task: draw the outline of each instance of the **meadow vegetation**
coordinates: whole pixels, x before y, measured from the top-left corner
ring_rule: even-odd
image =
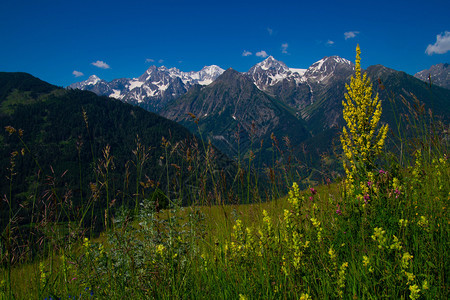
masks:
[[[450,171],[448,159],[448,127],[433,121],[432,114],[410,106],[409,123],[394,124],[395,131],[389,131],[387,124],[379,125],[382,110],[380,98],[373,95],[371,82],[360,70],[360,52],[358,46],[354,77],[351,81],[343,105],[343,114],[346,125],[341,133],[343,173],[342,178],[301,189],[305,182],[301,168],[297,171],[276,159],[274,166],[265,169],[268,180],[262,184],[252,170],[255,166],[250,152],[237,165],[235,176],[230,179],[219,173],[214,165],[214,149],[206,143],[199,142],[200,151],[184,149],[184,163],[173,164],[169,159],[176,149],[164,138],[161,147],[161,163],[169,184],[160,190],[142,168],[150,150],[138,142],[132,161],[136,178],[131,207],[115,203],[118,193],[108,182],[114,158],[107,147],[102,157],[95,161],[95,181],[90,184],[91,195],[86,196],[77,218],[64,218],[71,215],[70,195],[52,188],[52,182],[47,182],[47,194],[36,194],[33,204],[42,205],[27,225],[15,225],[17,211],[10,205],[8,225],[1,231],[0,299],[91,299],[99,298],[128,299],[163,298],[186,299],[327,299],[331,298],[360,299],[448,299],[450,295],[449,278],[450,271],[449,236]],[[104,229],[100,235],[93,234],[92,228],[83,220],[98,200],[106,203],[105,210],[98,217]],[[21,139],[24,150],[10,153],[10,178],[14,178],[16,159],[27,152],[22,130],[6,127],[9,133]],[[181,172],[186,172],[195,178],[196,186],[182,187]],[[13,195],[5,195],[4,201],[11,203]],[[382,105],[394,105],[395,99],[390,100]]]

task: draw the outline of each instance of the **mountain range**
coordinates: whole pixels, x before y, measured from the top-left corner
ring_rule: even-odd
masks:
[[[124,102],[139,106],[151,111],[157,112],[162,108],[170,101],[186,93],[195,84],[207,85],[214,81],[224,70],[217,66],[214,65],[210,66],[206,66],[201,70],[197,72],[182,72],[175,68],[171,68],[151,66],[144,74],[137,78],[129,79],[125,78],[115,79],[110,82],[101,79],[95,75],[90,76],[87,80],[70,85],[68,88],[73,89],[78,89],[91,91],[99,95],[112,97],[123,101]]]
[[[174,68],[157,67],[153,66],[137,79],[117,79],[107,83],[93,75],[87,80],[70,86],[68,88],[89,90],[101,95],[113,97],[158,113],[170,119],[178,121],[193,131],[197,130],[187,113],[195,114],[201,121],[201,130],[216,143],[222,145],[221,149],[228,155],[236,155],[238,146],[235,141],[236,130],[240,130],[239,147],[246,154],[252,137],[269,141],[272,133],[278,134],[279,139],[287,135],[298,144],[314,135],[337,124],[341,108],[337,109],[326,100],[330,95],[343,97],[345,86],[353,71],[354,66],[350,61],[336,56],[326,57],[312,65],[307,69],[296,69],[287,67],[284,63],[270,57],[252,67],[248,72],[242,73],[230,69],[226,72],[217,66],[204,67],[201,71],[184,73]],[[307,126],[310,122],[314,126]]]
[[[228,155],[234,157],[238,154],[245,154],[251,149],[255,149],[252,141],[261,141],[261,155],[267,159],[273,149],[270,141],[275,135],[278,139],[289,137],[292,145],[314,152],[315,157],[319,156],[321,151],[331,151],[329,146],[337,137],[337,128],[343,125],[342,112],[342,103],[346,90],[345,86],[354,72],[354,64],[348,60],[337,56],[324,57],[306,69],[294,69],[270,56],[243,73],[230,69],[224,71],[216,66],[205,67],[199,72],[184,73],[174,68],[170,69],[152,66],[139,78],[114,80],[108,83],[92,77],[87,81],[73,85],[69,87],[87,89],[99,93],[103,89],[105,94],[156,112],[189,128],[192,132],[201,133]],[[368,67],[366,71],[373,80],[375,92],[379,92],[384,102],[385,113],[381,122],[395,123],[394,111],[387,100],[396,98],[400,104],[399,108],[405,107],[400,101],[401,96],[413,103],[412,93],[431,108],[440,107],[439,113],[447,117],[450,91],[436,86],[432,86],[432,92],[426,83],[410,75],[378,65]],[[119,90],[119,80],[124,88]]]
[[[161,111],[161,115],[182,124],[194,132],[199,131],[205,135],[224,152],[233,157],[239,154],[245,154],[250,148],[254,151],[260,147],[264,150],[271,147],[271,137],[273,133],[279,137],[290,136],[295,143],[299,144],[310,136],[302,120],[295,116],[294,112],[284,104],[260,90],[253,83],[249,77],[232,69],[228,69],[211,84],[207,86],[195,86],[187,93],[168,105]],[[197,121],[191,120],[194,115]],[[258,145],[264,141],[264,145]]]
[[[164,108],[169,102],[185,94],[193,85],[209,85],[221,75],[225,70],[215,65],[206,66],[200,71],[183,72],[176,68],[171,68],[151,66],[146,72],[139,77],[130,79],[126,78],[115,79],[109,82],[101,79],[95,75],[91,75],[87,80],[68,85],[68,89],[78,89],[91,91],[99,95],[112,97],[144,108],[151,111],[157,112]],[[290,68],[283,63],[270,56],[268,58],[252,67],[244,75],[248,76],[257,87],[268,94],[281,99],[291,106],[304,107],[310,102],[314,102],[314,84],[327,85],[338,77],[345,80],[353,70],[353,64],[346,59],[336,56],[326,57],[316,62],[306,69]],[[450,69],[448,63],[441,63],[430,67],[430,69],[421,71],[415,74],[414,77],[429,83],[431,78],[432,84],[449,89],[450,85]]]
[[[69,85],[69,89],[89,90],[99,95],[107,96],[121,100],[128,103],[140,106],[151,111],[158,112],[175,99],[186,93],[193,85],[209,85],[225,71],[216,65],[208,66],[197,72],[182,72],[175,68],[171,68],[151,66],[141,77],[131,79],[125,78],[115,79],[109,82],[101,79],[95,75],[90,76],[87,80]],[[342,71],[347,76],[354,68],[350,61],[336,56],[326,57],[312,65],[307,69],[288,68],[283,62],[275,60],[271,55],[268,58],[252,67],[248,72],[243,73],[261,90],[273,96],[281,97],[284,101],[300,107],[314,101],[314,91],[312,86],[318,84],[325,85],[337,76],[342,77]]]

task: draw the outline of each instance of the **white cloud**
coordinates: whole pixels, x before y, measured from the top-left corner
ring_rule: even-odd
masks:
[[[326,45],[330,45],[330,46],[334,44],[334,41],[328,40],[326,43]]]
[[[447,53],[450,49],[450,31],[445,31],[445,33],[438,34],[436,37],[436,41],[433,45],[429,44],[427,47],[425,52],[429,55],[431,55],[435,53],[438,54],[442,54]]]
[[[110,66],[106,63],[102,61],[98,61],[91,63],[91,64],[99,68],[106,69],[110,69]]]
[[[282,53],[287,54],[288,52],[287,53],[288,43],[284,43],[281,45],[282,51]]]
[[[81,72],[75,70],[71,73],[76,77],[80,77],[85,75]]]
[[[159,59],[158,62],[159,64],[160,62],[160,64],[164,62],[164,60],[163,59]]]
[[[147,58],[145,61],[147,63],[155,62],[154,61],[154,59]]]
[[[348,31],[350,32],[346,32],[344,33],[345,39],[346,40],[351,38],[355,38],[358,33],[359,35],[359,31]]]
[[[255,54],[256,56],[265,58],[269,55],[265,52],[267,51],[261,50],[263,51],[260,51]]]
[[[243,57],[244,55],[244,57],[252,55],[252,52],[245,50],[244,50],[242,54]]]
[[[269,34],[269,35],[273,35],[273,29],[271,28],[267,28],[267,30]]]

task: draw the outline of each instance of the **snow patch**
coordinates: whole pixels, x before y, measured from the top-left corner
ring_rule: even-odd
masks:
[[[131,80],[130,83],[129,90],[132,90],[137,87],[141,87],[142,86],[144,82],[139,81],[135,79]]]
[[[169,84],[168,82],[167,84],[163,85],[165,84],[159,86],[159,90],[162,91],[164,91],[168,88]]]
[[[332,58],[334,59],[334,61],[338,63],[350,64],[348,65],[352,64],[351,63],[349,60],[336,56]]]
[[[121,91],[119,90],[113,89],[113,93],[110,95],[108,96],[116,99],[121,99],[124,97],[121,95]]]
[[[198,81],[198,84],[203,85],[208,85],[212,83],[214,81],[211,79],[205,79],[207,80]]]
[[[273,85],[280,81],[281,81],[287,77],[286,74],[278,74],[280,73],[273,75],[269,75],[269,78],[273,81],[271,81],[270,85]]]
[[[315,63],[311,66],[313,69],[320,70],[322,66],[325,61],[325,59],[323,59],[319,60],[319,61]]]
[[[297,73],[301,76],[303,76],[307,70],[308,69],[293,68],[289,68],[289,70],[293,73]]]

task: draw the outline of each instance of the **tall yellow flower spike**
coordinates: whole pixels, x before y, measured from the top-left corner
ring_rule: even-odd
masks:
[[[382,150],[388,130],[388,124],[383,125],[377,132],[378,125],[382,113],[381,102],[377,94],[372,98],[372,85],[366,73],[361,76],[360,52],[359,44],[356,49],[355,76],[351,78],[350,85],[346,84],[347,93],[345,93],[345,99],[347,100],[342,102],[343,107],[343,116],[346,123],[341,134],[341,141],[343,149],[347,162],[344,162],[344,168],[348,179],[352,182],[358,176],[358,171],[368,171],[371,167],[375,158]]]

